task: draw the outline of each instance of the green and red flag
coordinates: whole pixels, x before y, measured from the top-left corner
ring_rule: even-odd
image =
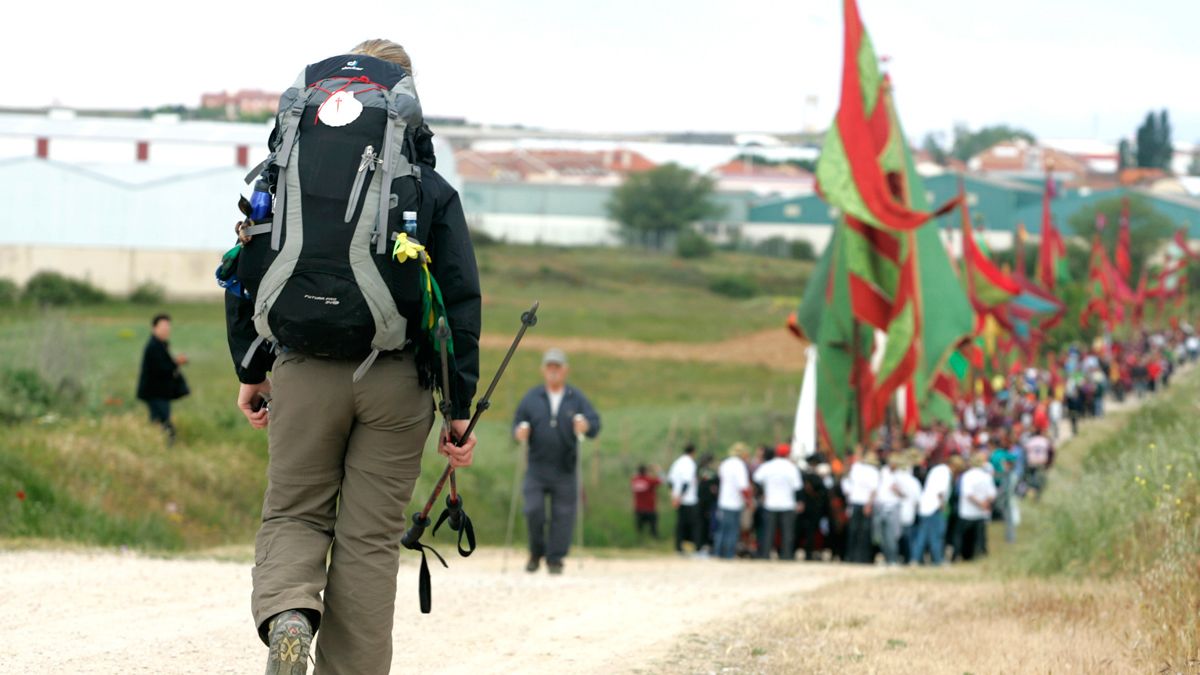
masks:
[[[833,237],[819,260],[817,268],[806,288],[793,327],[801,336],[817,346],[819,356],[817,360],[817,429],[819,445],[841,457],[846,456],[863,433],[859,392],[869,393],[871,388],[869,363],[873,342],[873,329],[856,320],[851,309],[850,291],[844,243],[845,227],[835,226]]]
[[[843,50],[843,68],[839,107],[834,123],[825,135],[821,155],[816,170],[818,190],[844,213],[870,226],[897,231],[912,231],[929,221],[935,214],[913,207],[888,179],[894,168],[879,160],[888,150],[895,160],[897,147],[905,143],[897,135],[887,107],[883,102],[889,83],[881,71],[872,43],[862,23],[855,0],[843,0],[845,24]]]
[[[841,430],[855,425],[866,433],[885,421],[887,408],[899,391],[903,395],[906,427],[914,428],[939,372],[943,370],[958,340],[969,333],[973,323],[969,306],[944,251],[933,218],[955,206],[957,199],[935,212],[929,209],[892,101],[890,81],[882,72],[854,0],[844,0],[845,24],[844,61],[840,106],[833,127],[828,131],[816,172],[819,192],[827,202],[841,211],[833,241],[821,259],[825,275],[806,294],[797,322],[822,351],[818,363],[818,392],[845,391],[847,381],[857,394],[857,406],[835,401],[828,411],[819,400],[825,435],[836,450],[848,448]],[[926,322],[922,308],[928,299],[939,310],[936,322]],[[835,383],[825,387],[823,378],[832,378]],[[955,325],[965,315],[965,328]]]
[[[962,223],[963,255],[964,273],[968,298],[978,314],[985,314],[1001,307],[1021,291],[1015,280],[992,262],[977,241],[971,222],[968,206],[965,199],[960,199],[959,206]],[[964,189],[960,179],[960,198]]]

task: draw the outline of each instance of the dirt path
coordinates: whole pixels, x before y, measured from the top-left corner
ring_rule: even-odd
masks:
[[[581,337],[558,337],[530,334],[523,339],[523,348],[538,350],[557,347],[571,353],[584,353],[633,360],[659,360],[765,366],[784,371],[802,371],[804,363],[804,342],[797,339],[784,328],[767,330],[709,343],[660,342],[652,343],[628,340]],[[481,346],[505,350],[511,341],[511,336],[486,334],[481,337]]]
[[[661,556],[637,560],[597,559],[570,562],[564,577],[525,574],[518,556],[510,556],[507,574],[502,574],[498,551],[480,551],[468,561],[451,560],[452,569],[434,571],[434,615],[422,618],[416,607],[416,563],[406,554],[400,572],[393,672],[454,673],[511,672],[534,673],[630,672],[659,662],[690,634],[710,624],[749,615],[786,598],[836,582],[881,574],[878,570],[825,565],[704,561]],[[0,655],[0,673],[254,673],[263,667],[266,652],[256,636],[249,616],[250,571],[248,563],[148,558],[130,554],[29,551],[0,552],[0,596],[7,611],[0,613],[0,631],[8,645]],[[453,645],[436,634],[451,625],[457,637]]]

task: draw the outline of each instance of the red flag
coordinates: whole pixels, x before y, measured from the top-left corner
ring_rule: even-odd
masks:
[[[1122,208],[1120,217],[1117,243],[1114,255],[1114,262],[1122,280],[1127,284],[1131,281],[1131,274],[1132,268],[1130,254],[1130,206],[1128,196],[1122,198]]]
[[[1055,195],[1055,189],[1052,176],[1047,172],[1046,184],[1043,197],[1043,206],[1039,260],[1038,280],[1043,289],[1053,293],[1056,287],[1059,274],[1060,261],[1066,253],[1065,243],[1053,222],[1051,207],[1051,200]]]
[[[1186,228],[1181,227],[1176,230],[1174,237],[1174,241],[1188,259],[1193,260],[1200,260],[1200,254],[1194,253],[1189,246],[1186,235]]]
[[[1094,236],[1089,266],[1089,273],[1087,285],[1089,297],[1086,307],[1080,316],[1080,325],[1085,328],[1090,322],[1091,318],[1095,316],[1106,322],[1111,330],[1113,321],[1109,311],[1109,300],[1111,296],[1112,280],[1108,271],[1111,266],[1107,259],[1099,233],[1103,226],[1103,214],[1097,214],[1097,232]]]

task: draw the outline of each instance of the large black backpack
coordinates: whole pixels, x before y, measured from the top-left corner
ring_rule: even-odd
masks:
[[[360,377],[379,352],[403,348],[409,337],[408,322],[420,316],[419,263],[402,264],[391,258],[393,242],[406,228],[409,239],[428,241],[433,204],[422,204],[418,147],[431,147],[412,77],[400,65],[364,55],[343,55],[309,65],[282,96],[270,142],[271,154],[260,168],[274,191],[273,218],[246,230],[237,272],[254,305],[254,324],[261,339],[318,357],[365,360],[356,377]]]

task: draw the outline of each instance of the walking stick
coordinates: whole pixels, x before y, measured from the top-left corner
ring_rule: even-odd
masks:
[[[446,501],[446,509],[440,517],[434,531],[444,521],[449,520],[451,528],[459,532],[458,550],[461,556],[467,557],[475,549],[475,537],[470,521],[462,509],[462,498],[458,495],[453,464],[448,462],[422,510],[412,515],[410,527],[400,541],[404,547],[421,553],[422,559],[419,574],[418,588],[421,613],[429,614],[431,610],[431,580],[425,551],[432,552],[445,568],[449,566],[436,550],[420,541],[430,522],[429,514],[446,483],[450,480],[451,492]],[[535,302],[530,309],[521,316],[521,326],[482,398],[477,402],[475,411],[463,433],[452,442],[460,448],[471,435],[483,413],[490,407],[490,398],[528,328],[536,325],[539,303]],[[448,370],[448,358],[446,352],[449,330],[442,318],[438,326],[443,372],[442,411],[448,431],[452,432],[449,425]],[[469,542],[466,550],[461,546],[464,534]]]
[[[576,450],[577,458],[576,476],[577,496],[577,510],[576,525],[577,529],[576,546],[579,556],[579,568],[582,569],[583,563],[582,555],[584,550],[584,527],[585,519],[583,485],[583,450],[585,435],[577,431],[575,435],[577,444]],[[575,420],[581,419],[583,415],[576,415]]]
[[[502,573],[507,573],[507,562],[514,534],[517,504],[520,492],[520,479],[523,461],[528,452],[528,441],[523,441],[519,444],[518,455],[514,462],[514,470],[505,542],[502,558]]]

